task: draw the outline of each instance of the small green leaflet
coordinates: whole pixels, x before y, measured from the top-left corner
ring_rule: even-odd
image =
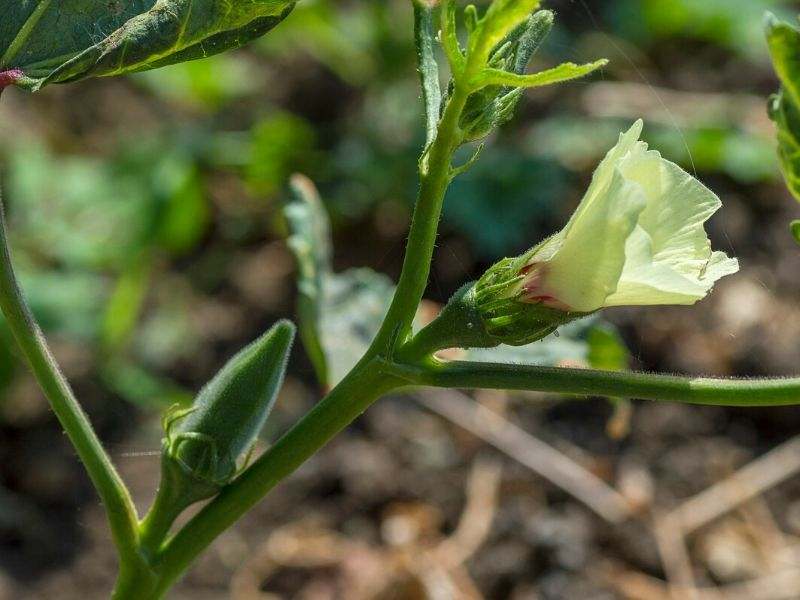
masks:
[[[365,268],[334,273],[331,266],[330,225],[322,203],[312,183],[303,176],[295,176],[292,181],[292,195],[284,205],[284,214],[289,232],[287,243],[294,254],[298,265],[298,315],[300,335],[322,384],[329,387],[339,382],[364,354],[379,328],[391,300],[395,287],[388,277]],[[558,333],[524,347],[501,346],[485,350],[468,350],[459,358],[464,360],[545,365],[556,365],[565,361],[577,361],[596,368],[613,369],[627,369],[628,352],[613,327],[594,315],[562,327]]]
[[[800,201],[800,31],[791,25],[781,21],[768,13],[765,21],[767,41],[775,70],[782,84],[781,90],[770,99],[769,112],[778,129],[778,152],[782,169],[788,188],[796,198]]]
[[[37,90],[47,84],[80,80],[87,77],[106,76],[151,69],[205,57],[238,47],[265,34],[283,20],[296,4],[293,0],[121,0],[0,0],[0,87],[13,83],[28,89]]]
[[[292,194],[285,203],[283,211],[289,233],[287,244],[294,255],[298,266],[298,295],[297,306],[300,337],[315,369],[318,378],[323,386],[332,386],[342,379],[363,355],[377,332],[391,300],[394,286],[389,278],[368,269],[353,269],[340,273],[333,273],[331,261],[331,233],[328,217],[313,183],[303,176],[295,175],[291,181]]]
[[[531,74],[519,74],[492,68],[485,69],[475,77],[472,82],[476,89],[491,85],[524,88],[538,87],[556,84],[583,77],[608,64],[606,58],[594,62],[580,65],[572,63],[564,63],[556,67],[543,71]]]

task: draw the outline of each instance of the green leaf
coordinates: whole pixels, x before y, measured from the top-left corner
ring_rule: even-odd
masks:
[[[7,81],[34,90],[51,83],[67,82],[95,76],[107,76],[150,69],[205,57],[238,47],[266,33],[284,19],[294,7],[294,0],[146,0],[1,0],[4,4],[0,26],[0,89],[5,73]]]
[[[115,358],[102,366],[100,375],[104,384],[127,401],[145,410],[166,410],[175,405],[185,407],[191,404],[193,397],[190,392],[182,388],[176,383],[139,366],[133,362],[119,358]]]
[[[790,228],[791,226],[791,233],[799,245],[800,243],[800,220],[796,220],[791,223]]]
[[[257,194],[272,195],[280,190],[291,173],[314,164],[316,138],[314,129],[306,120],[287,112],[277,111],[253,125],[251,132],[250,153],[245,172],[247,182]]]
[[[470,51],[481,50],[487,53],[483,59],[488,58],[488,53],[510,33],[538,9],[540,4],[540,0],[494,0],[483,17],[479,22],[477,31],[470,39]]]
[[[330,225],[327,214],[313,184],[306,177],[295,175],[291,183],[293,194],[287,201],[283,210],[289,232],[287,243],[294,255],[298,266],[298,296],[297,307],[300,336],[322,385],[331,386],[337,384],[363,355],[377,332],[390,303],[395,287],[389,278],[368,269],[355,269],[333,274],[331,263]]]
[[[330,274],[324,279],[319,336],[325,354],[329,377],[328,385],[335,385],[354,367],[364,354],[375,337],[388,310],[395,288],[394,283],[386,276],[366,268],[348,270],[338,274]]]
[[[787,23],[780,21],[768,13],[765,19],[765,25],[767,40],[774,67],[782,85],[781,91],[770,99],[769,112],[778,129],[778,152],[782,170],[789,190],[800,201],[800,31]]]
[[[103,345],[106,350],[114,351],[124,346],[129,340],[137,323],[149,288],[153,263],[151,252],[143,252],[130,262],[131,263],[118,279],[106,305],[102,323],[102,337]]]
[[[800,106],[792,101],[784,88],[778,93],[772,97],[770,107],[770,116],[777,126],[778,154],[781,170],[788,188],[795,198],[800,200]]]
[[[330,227],[328,217],[314,184],[304,176],[296,175],[291,178],[292,195],[288,199],[283,208],[283,213],[289,233],[287,240],[287,245],[294,255],[297,265],[298,294],[297,305],[299,335],[315,369],[318,378],[323,385],[328,385],[329,377],[327,360],[320,336],[325,279],[331,276],[331,260]]]
[[[492,85],[523,88],[538,87],[555,84],[585,76],[609,63],[605,58],[592,63],[577,65],[573,63],[565,63],[551,69],[532,74],[522,75],[492,68],[485,69],[473,79],[472,84],[477,89]]]
[[[613,371],[622,371],[630,367],[630,353],[616,328],[608,323],[599,320],[590,330],[586,338],[588,349],[587,359],[591,368]]]
[[[800,31],[791,25],[779,20],[771,13],[767,13],[765,17],[765,27],[768,46],[775,70],[784,88],[788,93],[792,101],[796,105],[800,104]]]

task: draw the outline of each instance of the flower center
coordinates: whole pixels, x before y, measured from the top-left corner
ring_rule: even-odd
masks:
[[[520,272],[525,278],[523,281],[521,293],[521,300],[525,302],[539,304],[562,311],[568,312],[572,309],[549,291],[545,289],[545,280],[548,268],[547,263],[531,263],[522,268]]]

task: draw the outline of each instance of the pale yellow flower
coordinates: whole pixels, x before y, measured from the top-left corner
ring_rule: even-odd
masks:
[[[738,261],[712,249],[703,224],[722,206],[719,198],[695,178],[639,140],[643,125],[639,119],[619,140],[596,169],[589,189],[565,228],[529,252],[523,270],[525,276],[512,292],[524,300],[563,310],[585,313],[612,306],[630,305],[692,304],[706,296],[719,278],[738,271]]]

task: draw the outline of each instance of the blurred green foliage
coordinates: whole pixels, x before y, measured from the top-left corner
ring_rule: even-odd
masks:
[[[673,38],[681,39],[692,38],[716,44],[756,60],[766,60],[767,56],[760,20],[767,9],[788,14],[795,3],[790,0],[621,0],[608,4],[608,11],[612,16],[615,25],[623,35],[632,37],[638,44],[647,44]]]

